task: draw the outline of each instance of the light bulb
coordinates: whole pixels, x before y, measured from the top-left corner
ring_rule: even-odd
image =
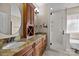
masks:
[[[52,10],[54,8],[49,8]]]

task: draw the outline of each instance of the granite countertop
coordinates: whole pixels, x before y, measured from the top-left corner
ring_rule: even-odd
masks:
[[[14,37],[18,36],[18,34],[8,35],[0,33],[0,40],[12,37]]]
[[[31,38],[26,40],[24,44],[21,46],[15,49],[1,49],[0,52],[0,56],[13,56],[13,55],[21,50],[26,47],[34,43],[35,42],[37,42],[40,38],[44,36],[46,34],[37,34],[39,35],[35,35]],[[26,39],[25,37],[24,39]]]

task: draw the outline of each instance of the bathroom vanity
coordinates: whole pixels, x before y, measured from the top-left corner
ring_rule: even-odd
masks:
[[[9,46],[9,48],[5,48],[0,50],[0,55],[3,56],[41,56],[45,50],[46,48],[47,43],[46,34],[39,34],[32,37],[33,38],[26,40],[28,41],[21,41],[21,43],[19,44],[23,44],[19,46],[14,48],[10,48]],[[16,45],[12,45],[15,46],[18,45],[18,43],[17,41]],[[24,37],[24,39],[25,39],[25,38]],[[20,42],[20,41],[19,40],[19,42]],[[22,43],[22,42],[23,42],[24,43]],[[11,45],[11,47],[12,47],[12,46]]]
[[[29,40],[28,39],[29,43],[27,42],[26,41],[27,45],[27,46],[23,48],[23,49],[13,55],[18,56],[38,56],[42,55],[45,50],[47,42],[46,41],[46,35],[37,35],[35,36]]]

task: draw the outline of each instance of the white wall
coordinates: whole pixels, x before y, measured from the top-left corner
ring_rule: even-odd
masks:
[[[47,6],[47,4],[41,3],[37,4],[39,3],[33,4],[37,7],[36,8],[40,9],[39,10],[39,14],[37,15],[35,15],[35,32],[42,32],[47,33],[47,48],[49,48],[49,43],[50,45],[49,38],[50,38],[49,35],[50,35],[49,32],[48,27],[49,29],[49,23],[48,25],[49,21],[49,10]],[[40,27],[40,25],[44,25],[42,24],[47,24],[47,28]],[[37,28],[36,26],[37,24]]]
[[[2,14],[1,18],[3,19],[0,19],[0,23],[1,21],[0,26],[1,24],[0,29],[2,29],[1,32],[6,34],[10,34],[10,18],[11,20],[10,15],[11,17],[10,13],[11,14],[10,10],[11,11],[10,5],[6,3],[2,3],[4,4],[0,4],[0,12],[2,13],[1,16]],[[3,17],[2,18],[2,16],[3,16]]]
[[[43,24],[47,24],[48,22],[47,21],[47,13],[46,15],[47,12],[46,5],[42,3],[37,3],[36,9],[37,7],[39,11],[39,14],[37,15],[35,15],[35,25],[36,25],[38,26],[34,28],[36,28],[36,32],[42,32],[47,33],[47,28],[45,28],[44,29]],[[47,25],[47,26],[48,26],[49,25]]]

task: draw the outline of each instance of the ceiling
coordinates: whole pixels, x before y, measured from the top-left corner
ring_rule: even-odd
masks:
[[[58,10],[63,9],[70,8],[74,7],[79,6],[79,3],[49,3],[47,4],[48,8],[53,8],[54,10]]]
[[[44,5],[45,6],[49,9],[52,8],[55,10],[66,9],[64,8],[69,8],[77,6],[79,6],[79,3],[35,3],[34,5],[38,8],[39,8]]]

